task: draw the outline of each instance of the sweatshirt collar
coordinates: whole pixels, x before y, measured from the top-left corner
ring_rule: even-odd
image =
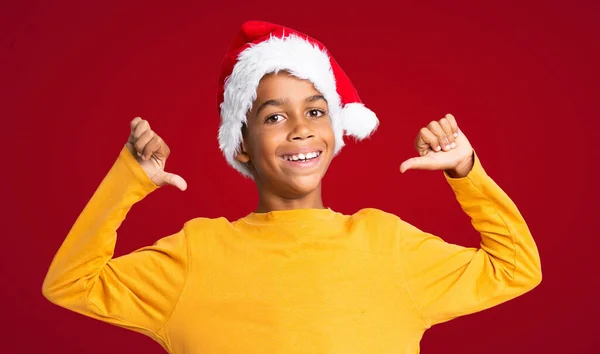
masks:
[[[337,213],[328,208],[323,209],[305,209],[283,210],[274,211],[263,213],[251,213],[241,219],[248,224],[260,225],[273,224],[284,224],[306,222],[314,222],[331,220]]]

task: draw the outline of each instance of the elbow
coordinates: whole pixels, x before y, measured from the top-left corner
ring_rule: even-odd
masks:
[[[537,269],[536,270],[536,271],[530,280],[531,286],[532,289],[536,287],[541,284],[542,278],[542,274],[541,267]]]
[[[59,282],[53,274],[48,273],[43,282],[42,287],[42,295],[49,301],[54,304],[58,305],[62,296],[64,296],[65,290],[66,287],[64,283]]]
[[[85,278],[76,278],[72,280],[63,274],[57,274],[50,272],[43,281],[42,288],[42,294],[47,300],[56,305],[63,307],[70,308],[70,306],[82,299],[86,298],[88,293],[88,289],[84,283]]]
[[[541,267],[537,266],[530,270],[527,274],[522,275],[521,287],[523,288],[524,292],[528,292],[540,285],[542,278],[542,274]]]
[[[542,267],[539,253],[534,244],[531,248],[526,248],[521,251],[521,257],[516,259],[515,274],[517,280],[518,278],[517,284],[524,288],[525,292],[527,292],[535,288],[541,284],[542,280]]]
[[[536,251],[535,256],[530,263],[529,271],[529,275],[528,277],[531,289],[535,288],[536,287],[541,284],[542,278],[542,270],[541,263],[539,255]]]
[[[52,303],[55,303],[54,298],[52,294],[47,288],[43,287],[42,288],[42,294],[44,297],[45,298]]]
[[[520,296],[532,290],[541,284],[542,278],[542,270],[539,262],[520,262],[521,266],[509,272],[504,269],[504,277],[508,285],[508,287],[513,289],[515,295]]]
[[[54,292],[53,287],[48,278],[49,277],[46,277],[42,285],[42,295],[48,300],[53,303],[57,302],[56,301],[55,290]]]

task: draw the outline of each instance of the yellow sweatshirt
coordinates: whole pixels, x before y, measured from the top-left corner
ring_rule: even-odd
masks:
[[[485,172],[476,155],[474,167],[467,177],[455,179],[445,176],[463,210],[469,215],[475,228],[481,235],[481,249],[467,248],[448,243],[405,222],[396,216],[374,209],[363,209],[352,215],[343,215],[328,209],[315,209],[253,213],[239,220],[196,218],[186,222],[180,231],[125,256],[113,258],[118,229],[132,206],[157,188],[124,146],[116,161],[78,218],[53,260],[43,285],[43,295],[55,304],[96,319],[148,335],[163,346],[169,353],[411,353],[418,353],[420,340],[425,330],[435,324],[491,307],[523,294],[541,282],[540,258],[534,241],[516,206]]]

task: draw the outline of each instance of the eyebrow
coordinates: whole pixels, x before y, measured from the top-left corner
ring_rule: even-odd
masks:
[[[262,110],[268,106],[274,106],[278,107],[286,104],[289,103],[289,99],[285,98],[287,99],[271,99],[266,101],[261,104],[257,111],[256,115],[258,115]],[[327,101],[324,97],[324,96],[316,94],[305,99],[305,102],[310,103],[315,102],[319,100],[324,100],[327,104]]]

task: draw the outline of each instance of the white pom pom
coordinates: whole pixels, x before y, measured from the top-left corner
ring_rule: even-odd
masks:
[[[380,122],[374,112],[367,108],[361,103],[350,103],[345,105],[341,112],[341,123],[346,135],[350,135],[360,140],[368,137],[376,130]]]

